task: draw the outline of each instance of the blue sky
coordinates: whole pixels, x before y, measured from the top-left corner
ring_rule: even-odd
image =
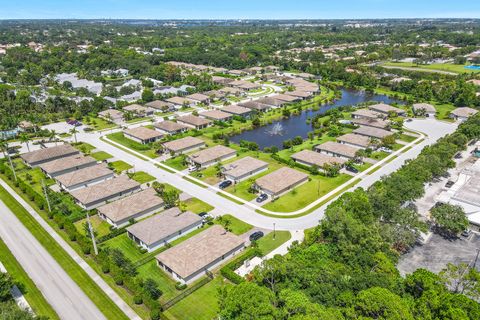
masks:
[[[441,17],[474,18],[480,18],[480,0],[329,0],[180,0],[20,0],[14,1],[0,0],[0,19],[65,18],[81,18],[166,19],[283,19],[308,18],[314,19],[369,18],[414,18],[418,17],[435,18]]]

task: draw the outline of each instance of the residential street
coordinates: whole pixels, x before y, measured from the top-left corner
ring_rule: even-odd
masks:
[[[23,225],[3,202],[0,200],[0,236],[20,263],[61,319],[76,320],[83,320],[106,319],[94,304],[34,237]]]

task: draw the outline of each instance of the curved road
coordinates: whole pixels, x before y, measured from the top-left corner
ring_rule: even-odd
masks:
[[[282,218],[265,216],[254,211],[252,208],[232,202],[206,188],[199,186],[184,179],[180,176],[166,171],[157,167],[150,161],[143,160],[108,143],[100,140],[102,133],[78,133],[77,137],[79,141],[84,141],[89,143],[100,149],[112,154],[116,158],[121,159],[135,165],[135,170],[139,170],[147,172],[156,178],[161,182],[166,182],[193,196],[203,200],[214,206],[216,210],[224,214],[228,213],[244,221],[261,228],[272,229],[274,224],[276,229],[281,230],[301,230],[313,227],[318,224],[319,220],[323,218],[325,210],[329,203],[325,204],[308,215],[296,218]],[[389,174],[401,167],[406,160],[417,157],[418,155],[425,146],[435,143],[441,137],[452,132],[456,129],[456,124],[444,122],[433,119],[416,119],[410,122],[405,122],[405,127],[412,130],[423,132],[427,137],[424,141],[414,146],[409,150],[388,163],[372,174],[364,176],[360,182],[356,184],[353,188],[361,187],[366,188],[371,185],[382,176]]]

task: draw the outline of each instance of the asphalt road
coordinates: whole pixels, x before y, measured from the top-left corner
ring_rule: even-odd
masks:
[[[143,171],[147,172],[156,178],[161,182],[166,182],[193,196],[208,202],[216,208],[216,212],[228,213],[259,228],[272,229],[274,223],[277,230],[301,230],[313,227],[323,218],[328,203],[309,214],[298,218],[283,218],[267,217],[256,212],[251,208],[237,204],[224,198],[212,191],[187,181],[178,175],[170,173],[157,167],[152,163],[141,159],[105,142],[100,139],[101,133],[78,133],[77,137],[79,141],[84,141],[90,143],[98,148],[111,154],[116,158],[121,159],[135,166],[135,171]],[[444,122],[433,119],[416,119],[410,122],[406,122],[405,125],[408,129],[419,131],[425,133],[428,137],[424,140],[382,167],[371,175],[364,176],[360,182],[354,188],[361,187],[366,188],[385,175],[392,173],[402,166],[406,160],[415,158],[425,146],[435,143],[441,137],[456,130],[456,124]]]
[[[0,236],[36,285],[49,303],[57,313],[61,319],[76,320],[85,320],[106,319],[94,304],[34,237],[23,225],[3,202],[0,200]]]

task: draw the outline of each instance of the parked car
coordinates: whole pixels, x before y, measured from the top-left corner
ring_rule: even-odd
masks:
[[[209,213],[205,212],[201,212],[200,214],[199,212],[199,216],[205,220],[206,219],[210,217]]]
[[[464,237],[469,237],[471,234],[471,230],[467,229],[468,230],[465,230],[460,234]]]
[[[264,235],[265,234],[261,231],[257,231],[253,233],[249,236],[249,240],[251,241],[255,241],[263,237]]]
[[[382,147],[377,150],[382,151],[388,153],[392,153],[393,151],[391,149],[384,147]]]
[[[256,202],[259,203],[260,203],[268,199],[268,195],[264,193],[260,195],[256,198]]]
[[[219,188],[222,189],[224,189],[232,185],[232,181],[228,180],[226,180],[224,181],[219,184]]]
[[[193,166],[194,167],[189,167],[188,170],[188,172],[193,172],[197,171],[197,167]]]
[[[454,184],[454,182],[450,180],[445,184],[446,189],[447,188],[451,188]]]
[[[358,173],[359,171],[358,169],[352,166],[346,166],[346,170],[354,173]]]
[[[460,152],[458,153],[453,157],[456,159],[461,159],[462,157],[461,153]]]

